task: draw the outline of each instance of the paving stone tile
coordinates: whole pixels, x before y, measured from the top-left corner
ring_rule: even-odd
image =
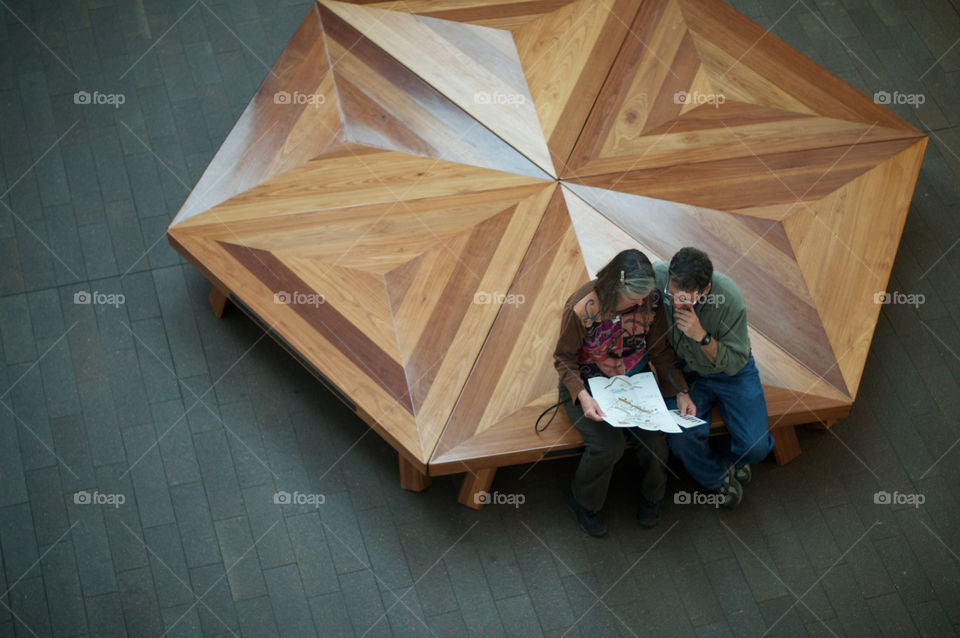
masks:
[[[204,635],[226,634],[235,633],[239,629],[236,609],[233,601],[223,565],[210,565],[190,569],[190,577],[194,590],[203,600],[203,604],[198,604],[198,614]]]
[[[248,520],[244,516],[230,519],[215,521],[214,525],[220,545],[223,562],[227,570],[227,581],[234,601],[257,598],[266,594],[266,587],[255,550],[255,540],[250,531]]]
[[[188,567],[197,567],[221,562],[220,550],[213,522],[209,511],[203,486],[199,481],[175,486],[171,488],[170,492],[186,562]]]

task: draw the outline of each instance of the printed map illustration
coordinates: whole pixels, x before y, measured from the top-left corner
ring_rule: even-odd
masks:
[[[616,427],[638,427],[642,429],[672,433],[680,432],[681,428],[668,410],[652,372],[645,372],[633,376],[595,377],[588,380],[591,393],[598,402],[607,422]]]

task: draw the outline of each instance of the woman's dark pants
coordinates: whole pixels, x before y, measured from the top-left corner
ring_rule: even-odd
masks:
[[[571,485],[572,492],[576,500],[583,508],[598,512],[605,502],[614,466],[622,456],[629,436],[635,445],[635,451],[640,467],[640,488],[642,497],[649,502],[659,502],[664,496],[667,481],[666,466],[669,450],[663,433],[634,428],[616,428],[604,421],[597,422],[585,417],[581,404],[573,402],[566,387],[559,383],[559,397],[571,422],[581,434],[586,448],[582,455]]]

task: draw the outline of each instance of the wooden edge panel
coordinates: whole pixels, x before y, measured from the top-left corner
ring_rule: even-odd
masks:
[[[444,455],[434,458],[430,463],[430,476],[438,476],[491,467],[499,467],[534,462],[576,454],[583,445],[581,438],[564,414],[559,414],[550,427],[569,431],[569,435],[551,444],[531,437],[528,447],[504,452],[495,452],[495,440],[484,449],[474,443],[474,447],[465,446],[455,449]],[[780,413],[774,412],[769,415],[769,426],[772,433],[780,429],[813,423],[834,422],[849,415],[853,403],[840,403],[831,401],[821,406],[806,408],[788,413]],[[532,421],[528,426],[532,433]]]

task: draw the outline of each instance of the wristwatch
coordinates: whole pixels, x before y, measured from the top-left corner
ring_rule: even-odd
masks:
[[[706,334],[705,334],[704,338],[699,341],[700,346],[707,346],[712,340],[712,336],[708,333]]]

